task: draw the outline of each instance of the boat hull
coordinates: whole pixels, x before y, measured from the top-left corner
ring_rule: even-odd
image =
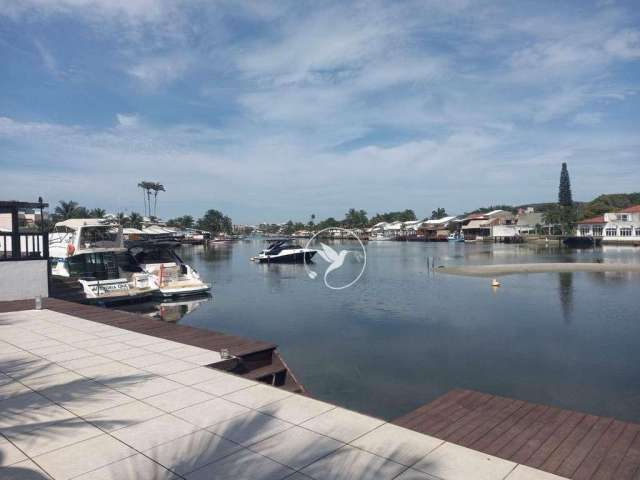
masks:
[[[260,263],[303,263],[311,261],[316,252],[314,250],[309,252],[298,252],[290,254],[284,255],[267,256],[261,257],[256,257],[256,260]]]
[[[592,247],[596,245],[596,243],[593,237],[580,237],[574,236],[563,239],[563,243],[564,245],[571,248],[588,248]]]
[[[164,298],[171,298],[192,296],[201,295],[210,291],[211,290],[211,286],[207,284],[204,284],[200,286],[170,288],[172,287],[162,287],[157,291],[156,296]]]

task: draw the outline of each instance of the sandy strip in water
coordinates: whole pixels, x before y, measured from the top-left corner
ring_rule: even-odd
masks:
[[[527,264],[503,264],[450,267],[441,267],[436,271],[455,275],[476,276],[492,276],[527,273],[571,272],[636,272],[640,273],[640,264],[589,263],[529,263]]]

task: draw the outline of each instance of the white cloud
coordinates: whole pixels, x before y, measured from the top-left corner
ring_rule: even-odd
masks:
[[[34,40],[34,43],[42,59],[43,64],[50,74],[56,77],[60,77],[62,75],[60,70],[56,59],[52,53],[38,40]]]
[[[549,167],[568,160],[574,172],[580,172],[585,182],[593,175],[578,165],[595,165],[604,151],[609,159],[618,158],[620,168],[640,146],[622,137],[542,139],[529,151],[531,143],[521,132],[465,128],[442,137],[406,141],[387,147],[368,145],[345,152],[318,151],[295,137],[258,135],[242,143],[215,130],[198,125],[156,127],[140,122],[135,129],[119,126],[99,130],[73,126],[19,121],[0,117],[0,143],[8,141],[25,153],[33,164],[29,171],[31,190],[52,200],[72,198],[90,206],[99,205],[112,210],[140,209],[136,182],[151,171],[169,190],[162,200],[164,215],[184,213],[199,214],[213,194],[231,206],[228,210],[244,221],[256,221],[255,204],[260,203],[260,215],[279,214],[294,217],[297,211],[313,207],[319,215],[340,215],[347,205],[358,204],[371,211],[410,206],[419,210],[443,199],[439,195],[452,188],[459,192],[455,199],[447,199],[447,208],[458,211],[485,203],[545,200],[545,194],[532,194],[530,188],[547,189]],[[525,190],[519,182],[505,182],[505,175],[515,175],[519,171],[534,179]],[[602,182],[616,179],[615,169],[605,173],[597,172]],[[22,193],[22,184],[9,184],[7,195]],[[4,169],[11,178],[22,178],[19,167]],[[424,187],[432,177],[436,180],[434,189]],[[126,124],[131,116],[120,116]],[[241,210],[242,204],[254,214]]]
[[[140,123],[140,119],[138,115],[134,114],[117,114],[116,117],[118,125],[125,128],[130,127],[137,127]]]
[[[572,118],[571,123],[577,125],[592,126],[600,124],[602,121],[603,114],[599,112],[582,112],[577,114]]]
[[[175,53],[175,54],[145,58],[133,66],[128,68],[127,72],[144,86],[151,89],[155,89],[170,84],[184,76],[189,70],[191,63],[190,57],[186,54]]]
[[[605,42],[604,47],[607,52],[619,58],[626,60],[632,60],[640,58],[640,31],[636,30],[625,30],[615,34]]]
[[[156,21],[162,18],[167,12],[173,8],[173,1],[169,0],[22,0],[18,2],[11,0],[0,0],[0,14],[16,17],[36,13],[54,15],[79,14],[88,18],[100,16],[119,21]]]

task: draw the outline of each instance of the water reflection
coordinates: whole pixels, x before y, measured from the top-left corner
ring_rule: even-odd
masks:
[[[206,261],[213,262],[228,261],[232,259],[233,253],[233,244],[229,243],[221,243],[217,244],[215,243],[203,249],[204,254],[204,258]]]
[[[118,309],[145,315],[149,317],[172,323],[177,323],[181,318],[197,309],[204,303],[212,300],[212,296],[208,294],[180,299],[172,300],[154,301],[122,306]]]
[[[567,324],[571,323],[571,316],[573,308],[573,272],[562,272],[558,274],[558,282],[559,296],[564,320]]]
[[[288,282],[299,278],[302,279],[306,278],[306,271],[303,264],[290,264],[268,263],[255,263],[255,270],[259,276],[272,291],[281,292]],[[308,263],[313,266],[313,261]]]

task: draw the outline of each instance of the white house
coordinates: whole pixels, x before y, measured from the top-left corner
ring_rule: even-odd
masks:
[[[487,213],[478,213],[472,214],[463,220],[462,231],[466,241],[482,240],[497,236],[511,236],[511,233],[516,232],[514,228],[505,229],[505,231],[498,231],[499,235],[494,235],[493,231],[495,226],[509,226],[513,225],[514,217],[512,213],[504,210],[494,210]]]
[[[422,226],[426,220],[416,220],[414,221],[409,221],[403,222],[402,226],[404,233],[404,235],[412,237],[417,236],[419,230]]]
[[[590,236],[596,238],[601,238],[603,243],[636,244],[640,245],[640,205],[636,205],[617,212],[609,212],[604,214],[604,216],[596,217],[578,222],[577,236]]]

